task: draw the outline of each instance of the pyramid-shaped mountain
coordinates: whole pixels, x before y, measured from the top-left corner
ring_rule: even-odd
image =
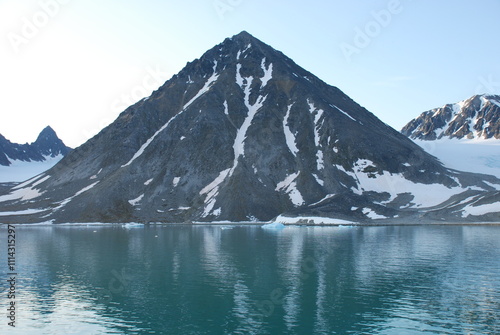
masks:
[[[427,111],[411,121],[401,130],[403,134],[413,139],[428,140],[434,140],[443,138],[470,139],[500,139],[500,95],[476,95],[466,100]]]
[[[499,179],[449,170],[406,137],[382,122],[335,87],[330,86],[297,65],[289,58],[244,31],[207,51],[201,58],[189,63],[149,97],[129,107],[110,125],[93,138],[72,152],[51,170],[14,188],[0,198],[0,210],[23,214],[7,216],[0,220],[12,222],[158,222],[267,221],[281,215],[330,217],[363,222],[375,219],[391,220],[451,217],[470,220],[478,217],[477,211],[471,214],[458,210],[470,204],[464,198],[482,204],[498,200]],[[480,212],[481,219],[498,218],[498,213]]]

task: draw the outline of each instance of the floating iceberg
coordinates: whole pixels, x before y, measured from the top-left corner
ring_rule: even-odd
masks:
[[[273,222],[273,223],[266,224],[261,227],[264,229],[278,229],[278,230],[286,228],[285,227],[285,225],[281,223],[277,222]]]

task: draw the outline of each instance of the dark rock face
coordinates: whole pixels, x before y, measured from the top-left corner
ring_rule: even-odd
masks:
[[[36,208],[37,212],[31,215],[8,217],[13,222],[130,222],[254,221],[270,220],[281,214],[325,216],[363,221],[379,218],[421,217],[420,208],[431,205],[436,206],[449,198],[432,202],[426,201],[425,192],[412,193],[413,186],[462,194],[474,185],[477,197],[492,192],[500,181],[492,177],[486,183],[476,176],[448,170],[405,136],[386,125],[335,87],[330,86],[297,65],[290,59],[247,33],[243,32],[207,51],[201,58],[190,63],[149,97],[127,108],[115,121],[86,143],[68,154],[60,163],[44,174],[0,197],[0,211],[25,211]]]
[[[11,164],[9,158],[13,160],[30,161],[42,161],[43,157],[38,151],[33,148],[28,144],[19,144],[13,143],[6,139],[4,136],[0,135],[0,165],[7,166]]]
[[[39,135],[36,141],[30,144],[19,144],[13,143],[6,139],[4,136],[0,135],[0,165],[7,166],[11,165],[11,160],[18,160],[28,162],[41,162],[46,160],[46,157],[55,157],[59,155],[65,155],[72,149],[64,145],[64,144],[57,136],[57,135],[50,126],[46,126]]]
[[[55,156],[61,155],[65,156],[72,149],[66,146],[61,139],[59,139],[57,135],[53,129],[49,126],[48,126],[42,130],[35,142],[31,144],[33,148],[44,156],[57,157]]]
[[[430,140],[434,140],[444,138],[478,138],[489,139],[491,138],[500,139],[500,96],[496,95],[476,95],[469,99],[456,104],[448,104],[443,107],[434,109],[423,113],[418,117],[410,122],[400,131],[405,135],[413,139]]]

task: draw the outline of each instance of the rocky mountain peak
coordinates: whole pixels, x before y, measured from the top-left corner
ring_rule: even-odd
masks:
[[[52,220],[56,222],[155,222],[267,221],[283,214],[325,216],[363,221],[378,218],[392,219],[410,215],[420,216],[420,209],[439,205],[474,185],[478,196],[494,189],[494,178],[487,183],[449,170],[406,137],[385,124],[338,89],[325,83],[296,64],[282,53],[243,32],[225,40],[187,65],[149,97],[129,107],[111,124],[90,140],[70,153],[52,169],[0,199],[0,206],[11,211],[38,208],[33,216],[23,216],[22,220]]]
[[[31,144],[33,147],[43,155],[53,157],[60,155],[65,156],[71,149],[64,144],[62,140],[58,137],[55,131],[49,126],[46,126],[41,132],[37,138],[36,141]]]
[[[433,140],[444,138],[471,139],[475,138],[482,139],[500,139],[500,95],[476,95],[466,100],[452,104],[446,104],[445,106],[427,111],[411,121],[403,128],[401,132],[412,139]]]
[[[47,157],[55,157],[59,155],[64,156],[72,149],[65,145],[58,137],[54,130],[49,125],[41,131],[41,132],[38,136],[36,141],[30,144],[21,144],[13,143],[6,139],[4,136],[0,135],[0,165],[7,166],[11,165],[11,160],[16,160],[26,162],[41,162],[45,161]]]
[[[40,133],[38,136],[36,141],[45,140],[49,140],[57,138],[58,139],[56,132],[50,126],[46,126]]]

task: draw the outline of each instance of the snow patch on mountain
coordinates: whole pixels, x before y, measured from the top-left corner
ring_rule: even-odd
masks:
[[[492,213],[496,213],[500,211],[500,204],[498,203],[489,203],[491,204],[486,204],[474,206],[471,204],[468,205],[462,209],[462,217],[465,218],[472,215],[473,216],[479,216],[488,214]]]
[[[20,215],[28,215],[40,213],[47,211],[49,209],[26,209],[28,210],[12,211],[4,212],[0,212],[0,216]]]
[[[128,166],[131,164],[139,157],[143,154],[146,149],[154,140],[158,135],[168,127],[170,123],[174,120],[181,114],[195,101],[200,97],[210,90],[211,86],[216,82],[219,76],[215,71],[217,66],[217,61],[215,61],[214,68],[213,66],[214,71],[212,75],[208,79],[205,84],[192,99],[187,102],[183,107],[180,112],[168,120],[160,129],[155,132],[153,136],[148,139],[139,149],[127,163],[121,166],[124,167]]]
[[[358,122],[358,120],[357,120],[347,113],[338,107],[333,105],[330,105],[330,106],[335,108],[343,114],[352,120],[356,122]]]
[[[141,202],[144,197],[144,194],[141,194],[141,195],[134,199],[128,201],[132,206],[136,206]]]
[[[296,145],[296,140],[295,136],[290,129],[288,125],[288,121],[290,114],[291,109],[293,105],[289,105],[291,106],[288,106],[287,112],[283,120],[283,126],[286,142],[287,145],[291,153],[295,156],[296,156],[299,150],[298,149]]]
[[[29,188],[24,188],[15,190],[12,192],[6,195],[0,196],[0,203],[8,201],[17,200],[25,201],[34,199],[42,195],[45,192],[41,192],[39,189],[35,189],[31,187],[27,187]]]
[[[92,180],[97,179],[99,174],[102,172],[102,167],[96,174],[91,176],[90,179]]]
[[[84,193],[88,191],[93,188],[93,187],[99,183],[99,181],[85,187],[79,191],[74,195],[68,198],[67,198],[59,203],[59,207],[58,205],[54,210],[59,210],[69,203],[70,202],[75,198]]]
[[[266,97],[260,96],[254,104],[250,104],[251,84],[253,80],[253,77],[249,77],[244,79],[245,80],[244,89],[244,103],[247,108],[247,115],[243,123],[239,129],[238,129],[235,141],[233,147],[235,155],[235,163],[233,167],[233,171],[236,166],[238,160],[240,156],[244,156],[244,142],[246,138],[247,131],[251,124],[256,114],[263,105],[265,101]]]
[[[225,170],[220,172],[220,174],[211,183],[206,186],[200,191],[200,195],[207,194],[209,194],[213,192],[213,190],[217,189],[219,185],[223,182],[228,175],[230,173],[231,169],[227,169]]]
[[[316,181],[319,185],[324,186],[324,182],[318,175],[314,174],[312,174]]]
[[[39,180],[44,176],[45,176],[45,173],[42,173],[24,182],[13,187],[13,190],[15,190],[19,189],[24,188],[29,185]]]
[[[10,193],[2,196],[0,196],[0,203],[3,202],[15,200],[25,201],[34,199],[42,195],[44,192],[37,188],[34,188],[50,178],[50,176],[44,176],[44,174],[40,175],[35,177],[21,184],[14,187]]]
[[[262,85],[262,87],[265,87],[269,81],[270,80],[272,79],[273,65],[271,62],[267,68],[266,69],[265,64],[266,58],[263,58],[261,65],[261,67],[264,73],[264,75],[261,79]]]
[[[301,194],[297,188],[296,181],[295,181],[298,176],[299,176],[300,172],[297,172],[286,177],[282,182],[278,183],[275,190],[278,191],[283,191],[289,195],[290,199],[295,206],[297,207],[303,205],[305,202]]]
[[[241,63],[238,63],[236,67],[236,83],[241,87],[239,88],[243,88],[244,82],[244,80],[242,76],[240,70],[241,72],[241,67],[242,67]]]
[[[323,198],[320,200],[316,202],[311,204],[310,206],[315,206],[322,203],[323,202],[334,197],[336,195],[334,194],[329,194],[327,195]]]
[[[216,198],[218,194],[219,189],[219,185],[223,182],[230,173],[232,169],[232,168],[220,172],[220,173],[211,183],[206,186],[200,191],[200,195],[205,195],[206,193],[204,212],[203,216],[205,217],[210,214],[215,204]]]
[[[254,118],[257,113],[262,107],[266,99],[266,96],[259,96],[254,104],[250,104],[251,86],[253,81],[253,77],[247,77],[243,78],[240,73],[241,66],[239,66],[237,71],[237,75],[241,78],[241,83],[240,87],[244,90],[244,103],[247,109],[247,115],[243,123],[237,132],[235,140],[233,145],[234,155],[234,162],[229,175],[231,176],[235,169],[238,163],[240,156],[244,156],[244,142],[246,138],[247,131],[251,124]]]
[[[247,115],[239,129],[237,131],[233,145],[234,157],[233,165],[231,168],[221,171],[214,181],[207,185],[200,191],[200,195],[206,194],[204,211],[203,216],[206,217],[211,213],[215,215],[216,213],[212,212],[218,194],[219,186],[226,178],[231,177],[238,164],[240,157],[244,157],[244,149],[247,132],[256,114],[262,107],[266,99],[266,96],[259,96],[254,104],[250,104],[251,86],[254,79],[253,77],[243,77],[240,72],[241,70],[241,64],[237,64],[236,77],[236,81],[244,93],[244,103],[247,109]],[[216,216],[221,215],[219,210]]]
[[[242,54],[243,54],[249,50],[252,46],[250,42],[242,52]]]
[[[173,187],[177,187],[181,179],[181,177],[174,177],[172,183]]]
[[[367,159],[360,159],[353,165],[353,171],[347,171],[341,166],[337,165],[338,169],[351,176],[357,181],[357,187],[353,187],[352,191],[360,196],[365,192],[389,193],[390,199],[382,203],[385,204],[389,203],[401,194],[409,194],[413,196],[412,200],[409,207],[420,208],[432,207],[440,204],[447,200],[452,196],[467,190],[460,187],[455,187],[449,188],[441,184],[423,184],[413,182],[407,179],[400,173],[396,174],[386,171],[381,172],[367,172],[367,168],[374,166],[374,163]]]
[[[491,102],[499,107],[500,107],[500,101],[491,100]]]
[[[387,217],[382,215],[377,214],[376,212],[369,208],[364,208],[362,211],[363,214],[369,218],[372,219],[376,220],[377,219],[387,219]]]
[[[308,100],[309,109],[310,113],[314,114],[314,138],[317,150],[316,154],[317,162],[317,171],[324,169],[324,156],[321,148],[320,141],[320,136],[319,131],[322,125],[322,122],[320,125],[320,121],[323,115],[324,111],[315,107],[314,103]]]

